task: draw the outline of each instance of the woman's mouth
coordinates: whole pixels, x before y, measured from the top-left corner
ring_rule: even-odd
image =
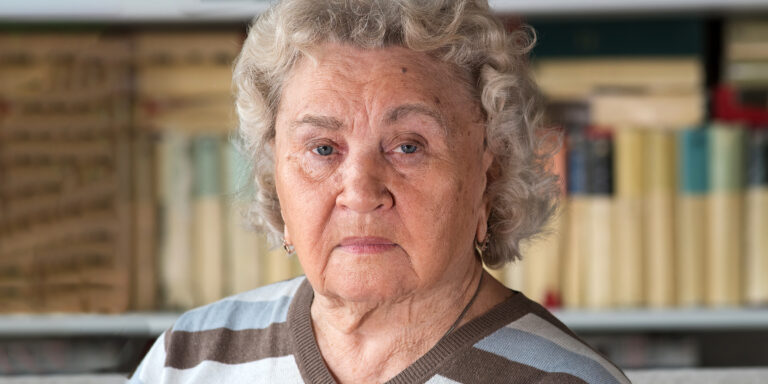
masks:
[[[374,254],[389,251],[398,245],[385,238],[377,237],[370,237],[350,237],[344,238],[338,246],[342,250],[349,253],[358,254]]]

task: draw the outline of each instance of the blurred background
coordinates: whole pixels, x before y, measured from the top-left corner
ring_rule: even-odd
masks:
[[[230,141],[236,124],[231,88],[231,70],[252,17],[267,8],[268,1],[248,0],[101,1],[5,0],[0,4],[0,382],[48,382],[44,377],[56,377],[57,382],[119,381],[134,369],[152,342],[186,309],[302,273],[298,262],[249,229],[241,213],[249,195],[247,163]],[[636,382],[666,382],[654,372],[690,375],[703,371],[709,379],[733,380],[738,371],[744,382],[765,382],[768,372],[768,1],[669,0],[665,1],[499,0],[490,2],[512,30],[528,23],[536,29],[538,41],[530,62],[547,102],[546,125],[562,135],[562,145],[550,164],[562,182],[562,204],[546,235],[524,244],[524,259],[494,274],[511,287],[544,304],[576,332],[632,375]]]

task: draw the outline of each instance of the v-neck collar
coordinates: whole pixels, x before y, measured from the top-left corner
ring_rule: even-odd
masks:
[[[514,294],[484,314],[466,323],[444,337],[426,353],[390,380],[385,384],[409,384],[422,383],[435,375],[442,364],[460,355],[462,350],[470,347],[483,338],[529,312],[527,297],[514,290]],[[306,278],[297,291],[290,306],[287,320],[291,335],[296,362],[303,378],[307,384],[337,384],[325,363],[316,341],[311,318],[311,306],[314,296],[314,291]]]

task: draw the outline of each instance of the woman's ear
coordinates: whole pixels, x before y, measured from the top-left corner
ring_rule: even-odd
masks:
[[[477,243],[482,244],[485,240],[487,236],[487,215],[483,214],[479,220],[478,220],[476,232],[476,239]]]
[[[476,239],[479,243],[483,243],[486,238],[488,229],[487,225],[491,207],[488,192],[488,186],[491,179],[492,181],[492,175],[493,171],[492,167],[494,163],[494,157],[487,145],[483,154],[483,175],[484,173],[483,184],[482,209],[478,218],[476,233]]]
[[[293,244],[288,230],[287,225],[284,224],[283,237],[285,243],[291,245]]]

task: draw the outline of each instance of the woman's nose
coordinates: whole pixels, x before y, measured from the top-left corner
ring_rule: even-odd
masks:
[[[387,185],[386,180],[387,165],[382,154],[378,151],[371,150],[365,153],[357,153],[348,155],[343,166],[343,173],[342,190],[337,197],[337,205],[341,206],[356,212],[364,213],[392,208],[394,199]]]

